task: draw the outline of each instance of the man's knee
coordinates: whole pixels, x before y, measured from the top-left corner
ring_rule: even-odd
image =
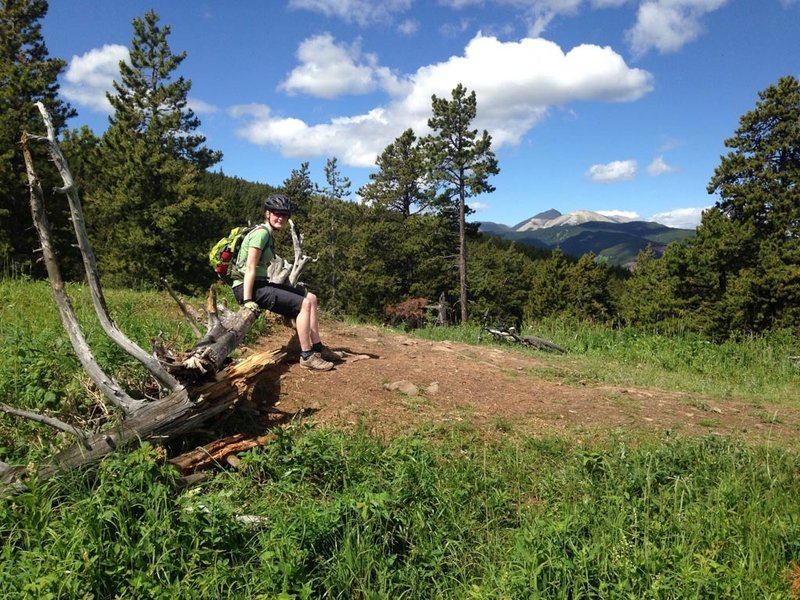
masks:
[[[307,309],[314,309],[317,305],[317,296],[314,294],[309,292],[304,298],[303,303],[303,307]]]

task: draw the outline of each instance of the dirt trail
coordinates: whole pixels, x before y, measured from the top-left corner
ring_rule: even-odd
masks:
[[[486,436],[516,434],[550,434],[567,431],[588,437],[620,430],[664,434],[667,430],[677,435],[737,435],[756,442],[772,441],[796,444],[800,427],[799,414],[786,407],[754,406],[734,399],[719,401],[694,394],[600,384],[565,383],[541,378],[542,369],[565,369],[564,360],[544,353],[531,356],[503,348],[421,340],[377,327],[344,325],[333,321],[323,324],[324,340],[329,347],[346,351],[350,355],[331,372],[310,372],[292,361],[280,366],[269,380],[254,390],[252,399],[266,420],[300,414],[317,423],[350,429],[361,421],[380,436],[408,432],[426,425],[475,430]],[[278,347],[286,343],[289,331],[279,326],[272,334],[259,340],[259,347]],[[777,416],[769,423],[764,414]]]

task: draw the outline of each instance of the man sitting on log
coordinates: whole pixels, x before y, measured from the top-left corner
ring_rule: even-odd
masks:
[[[313,370],[328,371],[334,367],[333,362],[340,360],[339,355],[322,345],[319,331],[317,298],[315,294],[288,285],[268,282],[267,269],[274,256],[274,232],[284,229],[295,209],[294,205],[285,195],[277,194],[268,197],[264,202],[265,222],[251,230],[244,239],[235,260],[237,265],[243,265],[243,279],[235,279],[232,284],[233,293],[238,302],[257,313],[266,310],[294,319],[301,350],[300,366]]]

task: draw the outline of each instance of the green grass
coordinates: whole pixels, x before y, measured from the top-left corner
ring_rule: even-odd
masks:
[[[788,358],[800,354],[800,340],[786,331],[716,344],[691,335],[671,336],[644,333],[633,328],[613,329],[607,326],[554,320],[540,322],[522,333],[551,340],[568,349],[570,354],[563,356],[528,349],[502,342],[504,347],[544,358],[547,365],[530,371],[534,376],[571,383],[604,383],[659,388],[700,394],[719,399],[736,397],[755,404],[774,403],[800,408],[800,368]],[[417,335],[434,340],[450,339],[475,344],[478,338],[478,327],[470,325],[456,328],[427,328],[419,331]],[[496,343],[484,334],[482,343]]]
[[[753,450],[734,441],[713,438],[630,445],[622,439],[589,448],[559,437],[487,444],[465,433],[433,438],[418,434],[384,442],[362,431],[350,434],[301,427],[284,431],[271,445],[246,453],[241,471],[225,473],[201,487],[182,492],[170,467],[159,466],[150,447],[108,458],[95,469],[33,486],[30,491],[13,500],[0,500],[0,596],[8,598],[428,598],[790,598],[786,570],[800,558],[799,457],[773,449]],[[254,526],[238,520],[243,515],[258,518]]]
[[[181,489],[176,474],[149,445],[43,482],[32,480],[24,494],[0,500],[0,598],[243,598],[261,600],[307,598],[446,599],[562,598],[567,599],[790,598],[789,566],[800,561],[800,457],[795,450],[751,445],[732,438],[639,438],[619,430],[583,443],[575,436],[523,437],[510,420],[498,416],[489,442],[468,423],[414,432],[388,441],[359,430],[347,433],[297,424],[279,431],[274,442],[245,454],[240,470],[221,473],[197,488]],[[799,375],[779,358],[799,354],[794,338],[778,334],[713,346],[692,338],[655,337],[634,331],[546,322],[529,332],[570,348],[569,356],[536,353],[548,367],[536,374],[567,381],[602,382],[702,391],[713,397],[743,396],[754,404],[753,414],[768,424],[778,419],[759,402],[794,403]],[[49,411],[86,409],[92,402],[45,283],[0,280],[0,401]],[[111,313],[126,333],[146,348],[154,335],[180,350],[194,341],[167,294],[107,291]],[[98,361],[135,390],[147,377],[101,333],[83,285],[68,288]],[[61,441],[44,428],[0,415],[0,461],[37,460]],[[426,329],[428,338],[476,342],[478,329],[470,328]]]

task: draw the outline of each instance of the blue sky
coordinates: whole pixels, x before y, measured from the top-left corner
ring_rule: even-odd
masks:
[[[325,159],[335,156],[356,190],[374,170],[375,157],[409,126],[424,136],[432,94],[447,97],[458,82],[477,93],[478,116],[473,125],[490,133],[502,173],[491,180],[497,191],[471,199],[475,219],[513,225],[547,209],[597,211],[655,220],[671,226],[694,227],[702,209],[715,202],[705,189],[743,114],[755,107],[759,92],[786,75],[800,76],[800,0],[282,0],[104,0],[52,0],[42,29],[50,54],[69,61],[61,80],[61,93],[80,113],[68,126],[89,125],[98,135],[105,129],[110,109],[104,95],[127,53],[134,18],[153,8],[171,29],[171,50],[189,54],[177,73],[192,81],[190,104],[201,119],[208,146],[225,154],[219,167],[227,174],[278,186],[301,162],[309,161],[313,180],[322,183]]]

